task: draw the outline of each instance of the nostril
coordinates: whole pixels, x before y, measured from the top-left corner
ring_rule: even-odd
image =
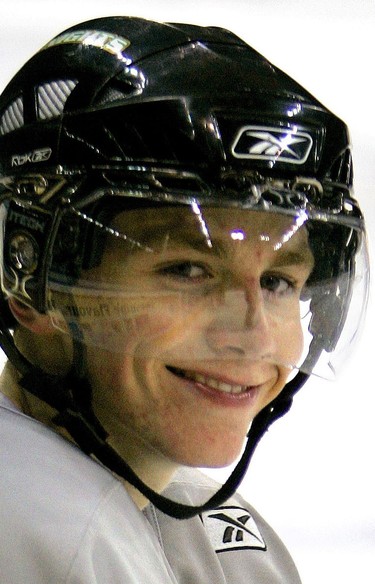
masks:
[[[228,345],[225,348],[225,350],[229,353],[231,353],[240,357],[244,357],[246,355],[246,351],[242,348],[238,346],[234,346]]]
[[[259,326],[254,328],[238,327],[233,327],[229,328],[224,325],[219,326],[217,324],[206,330],[206,342],[208,346],[216,355],[221,357],[225,356],[231,358],[236,357],[241,359],[262,360],[274,354],[275,350],[275,332],[269,326],[268,328]]]

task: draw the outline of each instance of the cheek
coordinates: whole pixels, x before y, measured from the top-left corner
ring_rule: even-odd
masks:
[[[296,323],[293,338],[293,349],[295,352],[295,362],[297,363],[300,359],[302,355],[304,347],[304,336],[302,328],[300,321]]]
[[[277,352],[280,358],[281,363],[297,365],[303,352],[304,344],[304,337],[299,317],[294,320],[290,320],[285,323],[280,324],[274,328],[275,340],[275,345],[278,347]]]
[[[113,317],[104,322],[100,329],[97,327],[93,336],[91,330],[91,340],[94,340],[94,344],[101,344],[108,349],[125,354],[131,354],[140,359],[161,358],[179,346],[184,346],[191,337],[195,338],[201,334],[202,323],[196,313],[190,312],[173,298],[174,303],[167,301],[139,309],[133,310],[131,317]]]
[[[135,303],[114,301],[110,302],[99,301],[81,304],[74,306],[74,311],[69,307],[70,312],[65,308],[64,319],[60,320],[65,324],[65,331],[71,333],[77,331],[79,335],[83,336],[85,344],[90,347],[104,348],[107,352],[122,353],[135,353],[142,351],[149,353],[151,346],[157,343],[166,343],[174,334],[175,330],[180,328],[179,324],[178,312],[172,310],[166,306],[158,306],[141,305],[140,302]]]
[[[131,356],[122,356],[118,351],[115,355],[112,351],[97,351],[94,347],[87,352],[88,375],[92,390],[92,401],[94,410],[109,434],[114,435],[118,434],[119,427],[121,434],[144,424],[147,413],[153,410],[148,392],[144,392],[143,387],[138,377],[142,368],[135,361]],[[149,407],[144,407],[147,402]]]

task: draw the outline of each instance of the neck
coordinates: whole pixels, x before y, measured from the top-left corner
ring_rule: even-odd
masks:
[[[56,411],[44,402],[33,395],[27,392],[18,384],[21,376],[14,366],[7,360],[0,378],[0,391],[13,402],[15,406],[27,415],[34,418],[48,426],[54,427],[52,420],[56,413]]]
[[[126,431],[121,433],[120,439],[116,439],[116,435],[111,433],[108,442],[126,462],[140,479],[150,488],[157,493],[161,493],[167,486],[171,480],[179,465],[167,459],[164,455],[149,447],[141,441],[135,441],[131,437],[127,436]],[[139,509],[146,507],[149,502],[147,498],[137,489],[122,477],[118,477],[123,483],[126,489]]]

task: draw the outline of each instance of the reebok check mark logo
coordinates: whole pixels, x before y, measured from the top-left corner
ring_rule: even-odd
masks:
[[[252,516],[246,509],[235,506],[226,506],[202,514],[202,520],[214,548],[217,553],[228,551],[252,549],[266,550],[266,544]]]
[[[254,159],[274,162],[281,162],[298,165],[304,163],[307,159],[311,150],[313,142],[311,137],[307,132],[295,131],[288,128],[280,128],[261,126],[243,126],[237,133],[231,150],[234,157],[242,159]]]

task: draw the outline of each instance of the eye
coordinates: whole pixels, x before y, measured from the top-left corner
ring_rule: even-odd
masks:
[[[271,274],[267,274],[262,276],[260,281],[262,289],[263,289],[275,295],[280,296],[284,296],[293,293],[296,287],[295,282],[290,279],[283,276]]]
[[[187,281],[199,281],[211,278],[211,274],[208,269],[204,266],[200,264],[189,261],[183,261],[166,266],[159,270],[159,274],[168,276],[170,277]]]

